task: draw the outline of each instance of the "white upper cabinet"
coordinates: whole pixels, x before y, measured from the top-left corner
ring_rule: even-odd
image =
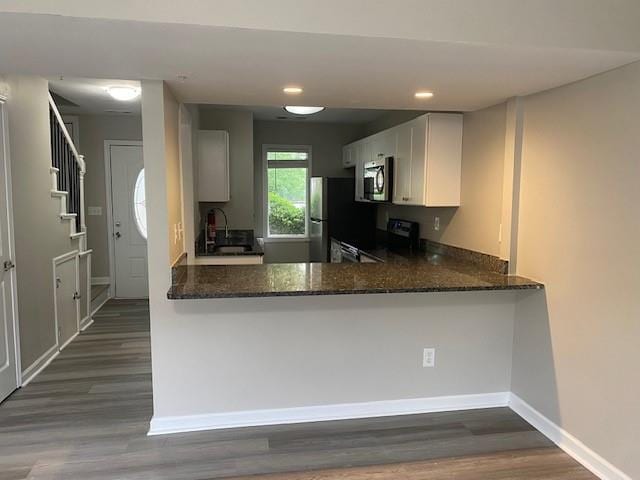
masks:
[[[230,200],[229,176],[229,137],[228,132],[220,130],[199,130],[197,133],[197,148],[198,202],[226,202]]]
[[[365,162],[379,157],[394,156],[394,166],[392,200],[393,204],[435,207],[460,206],[463,116],[460,114],[430,113],[361,140],[347,146],[362,145],[358,159],[362,165],[358,164],[356,170],[356,200],[361,200],[363,185],[363,166]]]
[[[404,124],[395,128],[397,132],[397,149],[394,158],[394,173],[392,195],[392,199],[393,203],[402,204],[409,204],[412,197],[412,160],[414,129],[413,125]]]
[[[345,145],[343,148],[343,167],[346,168],[354,167],[356,163],[356,152],[357,146],[354,142],[354,144]]]
[[[424,186],[424,191],[420,195],[423,200],[422,206],[460,206],[462,154],[463,120],[463,114],[429,114],[427,118],[426,141],[419,145],[425,150],[424,157],[424,180],[419,184]],[[421,158],[422,150],[418,150],[417,161]]]

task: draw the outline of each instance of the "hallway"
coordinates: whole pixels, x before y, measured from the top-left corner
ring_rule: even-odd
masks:
[[[297,480],[498,479],[535,479],[578,480],[595,478],[507,408],[397,417],[207,432],[146,437],[152,408],[148,303],[143,301],[120,301],[110,300],[95,317],[95,322],[70,345],[28,386],[16,392],[0,406],[0,480],[48,479],[85,480],[210,479],[278,472],[299,472],[252,477],[256,480]]]

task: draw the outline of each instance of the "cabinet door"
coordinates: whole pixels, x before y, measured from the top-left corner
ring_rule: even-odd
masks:
[[[357,148],[357,144],[350,144],[343,147],[343,167],[347,168],[354,167],[356,158],[355,152]]]
[[[394,159],[393,203],[404,204],[410,203],[411,195],[412,157],[412,147],[413,129],[411,124],[404,124],[396,128],[397,132],[397,147]]]
[[[427,164],[427,134],[429,127],[429,116],[425,115],[417,118],[410,123],[412,131],[410,191],[410,198],[408,203],[414,205],[425,205],[426,174]]]
[[[425,206],[460,206],[462,148],[463,116],[459,114],[430,114],[429,116],[426,142],[427,150],[425,157],[426,161],[426,168],[425,183],[426,187],[425,198]]]
[[[225,202],[230,200],[229,181],[229,140],[227,131],[215,130],[199,130],[197,137],[198,186],[198,200],[201,202]]]
[[[383,158],[389,156],[395,156],[397,144],[397,127],[380,132],[370,137],[372,152],[371,159]]]

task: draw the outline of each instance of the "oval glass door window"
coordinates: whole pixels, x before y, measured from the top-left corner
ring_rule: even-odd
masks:
[[[147,223],[145,197],[145,180],[144,167],[139,173],[135,183],[133,195],[134,216],[136,225],[140,233],[144,239],[147,239]]]

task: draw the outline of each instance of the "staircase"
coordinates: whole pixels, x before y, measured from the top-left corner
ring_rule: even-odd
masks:
[[[51,149],[52,165],[50,169],[52,183],[51,196],[60,200],[60,220],[69,224],[70,238],[80,240],[80,252],[86,251],[86,227],[84,215],[84,177],[86,168],[83,156],[79,155],[68,132],[52,97],[49,94],[49,105],[51,141]]]

